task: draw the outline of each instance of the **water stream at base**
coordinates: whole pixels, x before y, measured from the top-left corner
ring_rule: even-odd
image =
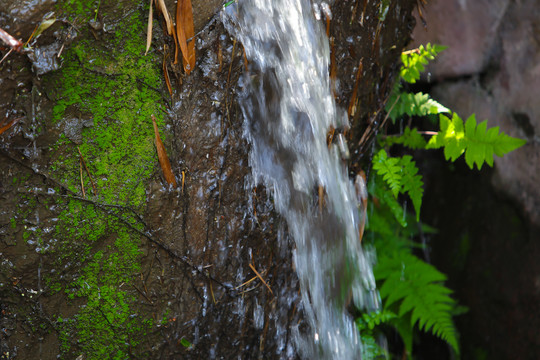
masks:
[[[361,247],[358,236],[358,220],[356,195],[338,148],[334,146],[327,147],[327,129],[344,125],[347,120],[342,110],[337,109],[330,91],[328,71],[329,48],[327,39],[316,16],[320,9],[329,9],[324,3],[312,3],[308,0],[248,0],[229,7],[223,12],[224,22],[229,30],[244,46],[251,67],[242,80],[244,91],[241,103],[245,121],[245,136],[251,145],[250,162],[254,184],[262,183],[271,191],[276,210],[286,219],[289,231],[295,241],[294,264],[300,281],[303,310],[310,330],[294,329],[297,352],[305,359],[360,359],[361,343],[354,322],[346,309],[351,299],[357,307],[375,309],[379,304],[370,262]],[[324,191],[323,207],[319,203],[318,194],[321,187]]]

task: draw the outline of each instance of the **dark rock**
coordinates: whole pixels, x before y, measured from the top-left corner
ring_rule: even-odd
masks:
[[[512,136],[528,139],[528,143],[523,147],[501,158],[495,157],[495,184],[503,191],[517,199],[534,222],[540,225],[540,136],[540,103],[537,98],[540,88],[540,41],[537,34],[540,27],[540,11],[535,0],[517,2],[497,1],[489,4],[485,1],[469,2],[455,0],[431,2],[426,11],[428,31],[417,28],[415,32],[415,45],[428,42],[450,46],[429,69],[435,79],[439,81],[434,87],[433,94],[436,99],[465,118],[475,112],[479,120],[488,119],[489,126],[499,126],[501,130]],[[464,75],[473,76],[457,82],[444,83],[444,79]]]

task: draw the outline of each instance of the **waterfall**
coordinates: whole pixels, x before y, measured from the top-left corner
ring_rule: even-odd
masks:
[[[325,3],[313,3],[308,0],[245,0],[223,11],[224,22],[229,32],[243,44],[249,64],[249,70],[242,79],[243,92],[241,103],[244,119],[244,135],[251,145],[249,159],[254,182],[264,184],[272,194],[276,210],[286,220],[289,231],[295,243],[293,258],[301,287],[302,307],[309,330],[294,329],[296,347],[299,354],[305,359],[359,359],[362,345],[353,319],[346,309],[351,301],[359,308],[377,308],[378,300],[371,265],[361,247],[358,234],[358,215],[356,195],[339,148],[335,145],[327,146],[328,129],[346,126],[347,120],[345,112],[337,108],[330,91],[328,70],[329,54],[328,40],[317,19],[322,9],[329,10]]]

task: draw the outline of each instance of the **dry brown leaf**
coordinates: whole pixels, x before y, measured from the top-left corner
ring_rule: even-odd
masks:
[[[171,17],[164,2],[164,0],[156,0],[156,6],[162,13],[166,22],[167,32],[170,35],[172,35],[174,29],[173,28],[172,18]]]
[[[167,87],[168,90],[170,94],[171,97],[172,95],[172,89],[168,72],[167,65],[167,61],[166,61],[168,57],[166,54],[167,53],[166,50],[167,49],[166,45],[164,46],[165,52],[164,50],[163,65],[163,71]]]
[[[146,55],[151,45],[152,34],[153,22],[153,0],[150,0],[150,5],[148,22],[147,33],[147,38],[145,55]]]
[[[181,18],[181,4],[182,6],[181,0],[177,1],[176,18],[176,32],[177,36],[176,36],[178,44],[180,47],[182,54],[183,58],[186,57],[187,59],[187,52],[188,54],[187,46],[187,42],[185,32],[180,20]]]
[[[176,16],[176,25],[179,44],[182,52],[184,69],[187,75],[194,69],[196,60],[195,53],[195,48],[193,14],[191,0],[178,0]]]
[[[6,131],[14,124],[19,120],[19,118],[11,120],[7,125],[0,127],[0,135]]]
[[[165,178],[168,184],[172,184],[175,188],[177,186],[176,180],[172,172],[170,163],[164,146],[160,138],[158,129],[156,121],[154,116],[152,113],[152,118],[155,135],[155,141],[158,158],[161,167]]]
[[[363,69],[363,58],[361,58],[359,63],[358,68],[356,75],[355,83],[351,97],[350,102],[348,109],[348,116],[350,117],[355,115],[356,111],[357,99],[357,95],[359,84],[361,77]]]

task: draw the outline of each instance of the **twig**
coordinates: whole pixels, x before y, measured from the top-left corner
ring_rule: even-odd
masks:
[[[367,139],[371,134],[372,128],[373,128],[372,124],[370,124],[363,134],[359,142],[358,141],[358,146],[363,146]],[[397,103],[400,98],[401,95],[399,95],[394,102],[388,111],[380,127],[384,126],[392,110]],[[377,116],[382,109],[381,107],[374,116],[375,117]]]
[[[97,194],[96,188],[89,171],[87,167],[81,152],[79,146],[77,146],[78,151],[80,155],[80,158],[89,177],[93,190],[94,196],[98,195]],[[81,182],[82,180],[82,173],[81,175]]]
[[[22,42],[16,39],[0,27],[0,39],[5,43],[12,49],[18,52],[20,52],[23,47],[23,46]]]
[[[249,265],[250,267],[263,283],[268,289],[273,296],[273,293],[270,287],[262,277],[252,264],[250,263]]]
[[[85,194],[85,190],[84,186],[83,177],[82,172],[83,174],[82,166],[83,168],[82,161],[82,157],[80,157],[80,176],[81,188],[84,199],[86,197]]]
[[[104,204],[88,199],[81,197],[61,183],[36,169],[35,169],[9,154],[5,149],[0,148],[0,154],[1,154],[15,162],[41,176],[46,180],[51,182],[65,191],[68,195],[53,193],[37,193],[38,195],[49,196],[55,196],[78,200],[92,204],[107,214],[115,217],[124,225],[136,233],[147,239],[162,249],[173,258],[179,261],[204,277],[213,281],[225,289],[234,293],[235,289],[230,285],[225,284],[212,276],[203,272],[203,270],[196,266],[185,256],[180,255],[159,240],[154,238],[147,232],[145,232],[137,228],[119,215],[107,209],[107,207],[117,207],[134,211],[126,207],[119,205]],[[141,221],[143,225],[147,226]]]
[[[136,286],[132,284],[133,288],[134,288],[148,301],[151,305],[155,305],[153,301],[150,299],[149,299],[147,295]]]

